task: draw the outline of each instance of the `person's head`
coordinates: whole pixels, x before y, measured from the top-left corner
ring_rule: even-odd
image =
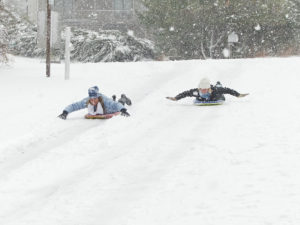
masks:
[[[90,99],[90,103],[93,105],[97,105],[99,101],[98,98],[98,94],[99,88],[96,86],[92,87],[88,89],[88,94]]]
[[[99,90],[98,86],[92,86],[94,87],[91,87],[95,89],[98,94],[99,92]]]
[[[90,98],[89,103],[94,106],[98,104],[99,103],[99,99],[97,98]]]
[[[97,86],[93,86],[95,87],[90,87],[88,90],[88,94],[89,98],[94,98],[98,97],[99,89]]]
[[[198,86],[199,91],[203,94],[209,93],[210,91],[211,86],[210,81],[208,78],[205,78],[201,79],[201,80]]]

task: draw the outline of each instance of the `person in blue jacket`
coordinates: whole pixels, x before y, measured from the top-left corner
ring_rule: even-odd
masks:
[[[99,87],[95,86],[88,89],[88,94],[89,96],[79,101],[67,106],[63,111],[58,117],[65,120],[69,114],[75,111],[80,110],[86,108],[88,109],[88,114],[91,115],[98,115],[109,114],[117,112],[121,112],[121,115],[127,117],[131,115],[127,112],[127,110],[124,106],[125,104],[130,105],[131,105],[131,101],[130,99],[125,96],[127,95],[122,94],[121,98],[117,101],[115,101],[116,97],[114,96],[113,95],[113,99],[111,99],[104,95],[100,93],[99,92]]]

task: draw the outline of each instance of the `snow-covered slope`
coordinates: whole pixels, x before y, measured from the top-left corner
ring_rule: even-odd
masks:
[[[1,104],[0,119],[0,224],[7,225],[197,225],[275,225],[299,224],[300,220],[299,141],[300,134],[299,75],[299,58],[168,62],[87,64],[71,64],[71,80],[63,81],[64,65],[52,65],[52,78],[45,78],[45,65],[36,60],[15,58],[15,62],[4,68],[0,68],[0,100]],[[127,118],[119,116],[107,121],[83,120],[84,110],[71,114],[65,122],[57,118],[65,106],[86,96],[88,87],[98,85],[101,92],[108,95],[125,93],[132,98],[133,106],[127,108],[132,117]],[[193,107],[191,98],[175,102],[167,101],[164,96],[173,96],[182,91],[196,87],[202,76],[207,76],[215,83],[218,79],[226,86],[250,95],[245,98],[228,97],[225,105],[210,107]]]

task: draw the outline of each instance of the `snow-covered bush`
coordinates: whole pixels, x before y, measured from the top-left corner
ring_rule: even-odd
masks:
[[[7,35],[5,31],[4,26],[3,27],[0,23],[0,63],[1,63],[5,62],[4,63],[8,61],[7,54]]]
[[[148,40],[140,39],[127,34],[124,34],[118,31],[93,31],[78,29],[72,29],[72,33],[71,42],[73,46],[71,53],[71,60],[82,62],[124,62],[133,61],[150,60],[154,58],[154,45]],[[10,38],[9,40],[8,51],[14,55],[19,55],[29,57],[45,57],[45,50],[38,47],[37,44],[37,27],[14,13],[5,10],[4,15],[5,18],[4,25]],[[62,58],[64,57],[64,35],[62,35],[61,49],[56,50],[53,54]]]
[[[3,16],[3,7],[0,1],[0,63],[4,63],[8,61],[7,54],[7,50],[8,38],[5,26],[2,24],[4,19],[6,19]]]
[[[122,34],[118,31],[101,31],[97,32],[85,30],[80,30],[76,29],[78,30],[73,30],[72,35],[71,42],[73,46],[73,50],[71,52],[71,59],[82,62],[115,62],[138,61],[145,60],[154,58],[153,45],[150,41],[133,37],[129,35]]]
[[[13,54],[25,56],[29,56],[38,55],[37,53],[33,54],[33,52],[38,52],[39,50],[37,49],[36,42],[37,30],[35,26],[30,23],[25,19],[23,19],[17,14],[6,8],[2,8],[0,17],[2,18],[1,23],[6,31],[7,41],[7,50]]]

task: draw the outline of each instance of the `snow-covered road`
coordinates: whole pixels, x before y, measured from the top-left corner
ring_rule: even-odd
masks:
[[[15,58],[15,62],[7,67],[0,67],[0,100],[1,104],[0,119],[0,225],[180,225],[184,224],[195,225],[203,224],[210,225],[292,225],[300,223],[300,190],[299,171],[300,149],[299,90],[300,82],[298,69],[300,58],[196,61],[88,64],[72,64],[71,80],[63,81],[64,65],[53,65],[51,78],[45,78],[44,72],[45,66],[37,60]],[[98,85],[101,92],[109,96],[125,93],[132,98],[133,106],[127,108],[132,117],[126,118],[120,116],[104,121],[82,119],[86,111],[72,113],[65,122],[57,117],[66,105],[86,97],[88,87]],[[214,82],[219,80],[226,86],[250,95],[245,98],[228,97],[225,105],[210,107],[193,107],[191,98],[175,102],[167,101],[164,96],[173,96],[182,91],[196,87],[202,76],[207,76]]]

